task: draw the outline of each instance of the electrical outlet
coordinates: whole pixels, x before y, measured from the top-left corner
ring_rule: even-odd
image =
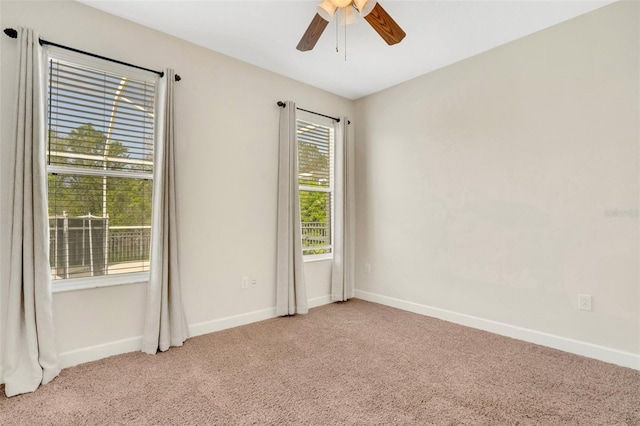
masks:
[[[591,311],[592,309],[592,296],[587,294],[579,294],[578,297],[578,309],[587,311]]]
[[[249,277],[247,276],[242,276],[241,281],[241,289],[243,289],[244,290],[249,288]]]
[[[257,287],[257,280],[258,279],[255,278],[251,279],[250,287],[251,286],[253,288]]]
[[[364,270],[366,274],[370,274],[371,272],[371,264],[367,263],[364,266]]]

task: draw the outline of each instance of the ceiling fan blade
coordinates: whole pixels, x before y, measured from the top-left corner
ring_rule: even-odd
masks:
[[[323,19],[317,12],[301,39],[297,46],[297,50],[304,51],[308,51],[313,49],[328,24],[328,20]]]
[[[375,6],[365,17],[367,21],[381,37],[385,40],[388,45],[398,44],[407,35],[402,29],[389,15],[378,2]]]

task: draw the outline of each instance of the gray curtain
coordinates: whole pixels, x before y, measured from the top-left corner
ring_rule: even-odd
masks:
[[[181,346],[188,337],[188,328],[183,306],[179,276],[176,204],[175,149],[174,130],[174,97],[175,75],[173,70],[167,69],[161,83],[158,99],[158,110],[156,123],[159,135],[155,148],[154,167],[153,209],[150,261],[150,275],[148,287],[146,317],[142,351],[154,355],[158,350],[165,351],[171,346]]]
[[[14,105],[16,117],[14,145],[12,150],[13,167],[9,182],[14,191],[8,203],[11,214],[11,233],[9,267],[8,296],[2,311],[6,312],[5,322],[5,340],[1,346],[4,353],[5,366],[4,377],[6,395],[11,396],[36,390],[40,384],[46,384],[58,375],[60,370],[55,344],[52,311],[51,280],[49,261],[49,239],[45,135],[44,82],[42,49],[39,44],[39,35],[30,29],[18,28],[18,61],[17,99]]]
[[[354,200],[355,196],[354,173],[354,148],[349,137],[348,125],[349,121],[346,117],[341,117],[340,122],[336,124],[335,150],[335,166],[334,207],[335,211],[333,256],[331,286],[331,296],[333,301],[345,301],[355,296],[354,281],[354,254],[355,232],[354,216],[355,212]]]
[[[276,312],[279,316],[308,313],[308,309],[303,264],[301,233],[301,222],[298,185],[298,156],[296,132],[296,104],[288,100],[280,112],[279,161],[278,195],[277,250],[276,277],[277,281]]]

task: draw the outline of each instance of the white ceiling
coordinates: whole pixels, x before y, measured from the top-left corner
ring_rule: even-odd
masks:
[[[408,35],[402,42],[394,46],[388,46],[365,20],[359,17],[355,23],[346,27],[346,62],[344,51],[344,27],[338,28],[340,53],[336,53],[336,27],[332,21],[313,50],[309,52],[299,52],[295,47],[315,14],[317,1],[242,1],[158,1],[78,0],[85,4],[291,78],[351,99],[359,98],[461,60],[611,3],[614,0],[584,0],[576,1],[554,0],[538,1],[514,0],[506,1],[470,0],[461,1],[441,0],[402,1],[398,0],[380,0],[381,4]]]

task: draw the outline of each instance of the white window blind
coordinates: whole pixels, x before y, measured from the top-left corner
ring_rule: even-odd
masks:
[[[119,68],[93,59],[89,64],[84,56],[56,55],[55,51],[49,53],[48,68],[48,97],[47,102],[48,142],[47,158],[50,235],[50,261],[54,280],[148,271],[151,223],[154,131],[155,76],[141,76],[124,67]]]
[[[334,130],[331,123],[320,124],[317,119],[304,117],[297,120],[298,157],[299,177],[299,193],[300,199],[303,252],[304,256],[327,255],[332,254],[333,180],[333,160]]]

